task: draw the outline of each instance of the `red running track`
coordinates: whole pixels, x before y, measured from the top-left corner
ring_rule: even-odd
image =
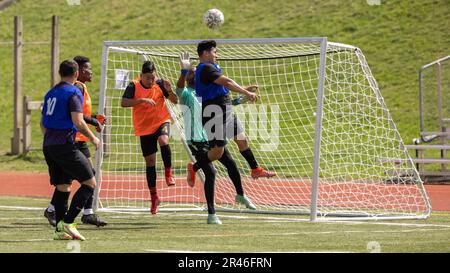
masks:
[[[0,196],[15,196],[38,197],[50,198],[53,192],[53,188],[49,183],[49,178],[47,173],[19,172],[2,172],[0,175]],[[425,187],[430,198],[432,205],[433,211],[450,211],[450,185],[426,185]],[[73,193],[80,186],[76,181],[73,185]],[[177,180],[177,184],[184,183],[181,179]],[[348,189],[353,191],[358,189],[352,188]],[[284,182],[278,179],[276,181],[283,183]],[[334,198],[331,196],[327,196],[327,198]],[[162,185],[162,182],[157,184]],[[328,185],[327,187],[332,187]]]

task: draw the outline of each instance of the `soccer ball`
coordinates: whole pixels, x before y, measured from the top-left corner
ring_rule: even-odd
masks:
[[[205,25],[209,28],[214,29],[219,28],[224,22],[224,16],[222,12],[220,10],[216,9],[210,9],[204,13],[203,17],[203,21]]]

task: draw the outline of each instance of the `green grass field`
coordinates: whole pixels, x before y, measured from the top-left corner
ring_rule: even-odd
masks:
[[[382,0],[379,6],[368,5],[366,0],[351,1],[343,0],[300,1],[296,0],[277,1],[273,0],[246,1],[242,0],[198,0],[149,1],[127,0],[81,0],[81,6],[68,6],[65,0],[47,0],[39,1],[21,0],[0,12],[0,93],[0,130],[3,136],[0,140],[0,171],[46,171],[47,167],[41,151],[33,151],[24,156],[9,156],[13,124],[13,49],[10,43],[13,38],[13,16],[23,16],[25,45],[23,55],[23,92],[33,100],[41,100],[50,86],[50,45],[34,45],[27,42],[50,41],[51,15],[59,15],[61,24],[60,60],[71,58],[76,55],[90,56],[94,74],[93,82],[88,84],[95,112],[97,108],[102,44],[106,40],[202,39],[300,37],[316,37],[327,36],[329,41],[350,44],[361,48],[365,56],[398,129],[405,142],[409,144],[419,133],[418,67],[449,54],[450,0],[428,0],[420,1]],[[224,223],[221,227],[206,225],[206,212],[177,212],[179,213],[134,214],[100,213],[110,224],[102,229],[80,224],[80,230],[89,240],[80,243],[80,252],[342,252],[368,252],[378,243],[380,252],[450,252],[450,213],[434,212],[429,220],[368,222],[327,222],[309,223],[308,217],[218,213]],[[72,245],[67,242],[56,242],[51,239],[53,231],[43,216],[43,208],[47,205],[48,199],[0,197],[0,252],[70,252]],[[215,6],[224,12],[226,23],[218,31],[211,31],[201,24],[202,13]],[[40,114],[33,112],[33,147],[40,147],[42,139],[38,123]],[[29,210],[8,208],[8,206],[33,207]],[[281,170],[290,167],[273,165]]]
[[[130,214],[108,213],[99,213],[109,222],[108,226],[101,228],[79,224],[79,230],[87,239],[74,249],[74,241],[52,241],[53,230],[43,215],[43,209],[49,200],[40,199],[9,197],[0,197],[0,252],[44,252],[63,253],[78,250],[83,253],[94,252],[147,252],[151,253],[188,252],[354,252],[365,253],[375,251],[386,253],[395,252],[450,252],[450,213],[435,212],[428,220],[398,220],[371,222],[320,222],[312,223],[304,216],[278,216],[274,215],[218,213],[224,224],[220,226],[206,225],[206,212],[166,212],[153,216],[149,213]],[[12,209],[13,206],[30,207],[35,209]]]
[[[0,42],[11,42],[13,38],[13,15],[23,16],[25,43],[23,57],[24,68],[23,91],[34,100],[40,100],[49,87],[50,77],[50,46],[26,44],[32,41],[50,41],[51,15],[59,15],[61,23],[61,41],[60,58],[64,59],[80,54],[90,56],[94,71],[94,81],[88,85],[95,105],[98,100],[96,93],[99,87],[102,41],[109,40],[179,39],[283,37],[327,36],[330,41],[352,44],[362,49],[377,81],[390,111],[405,142],[410,143],[412,138],[418,136],[419,125],[417,72],[419,67],[448,53],[450,21],[450,0],[403,1],[399,0],[381,1],[381,5],[369,5],[366,0],[354,1],[302,1],[288,0],[281,3],[273,0],[247,1],[198,1],[176,0],[168,2],[149,1],[144,4],[137,0],[124,1],[116,0],[81,0],[80,6],[70,6],[63,0],[47,0],[43,1],[18,1],[0,13]],[[24,157],[14,157],[5,155],[10,151],[10,138],[12,134],[13,70],[12,45],[0,43],[0,91],[3,95],[0,99],[0,105],[5,111],[0,111],[0,129],[3,133],[0,139],[0,170],[30,170],[45,171],[46,167],[40,151],[33,152]],[[215,6],[225,13],[226,22],[220,30],[213,32],[202,25],[201,20],[203,12]],[[33,147],[39,147],[42,140],[38,126],[37,111],[33,118]]]

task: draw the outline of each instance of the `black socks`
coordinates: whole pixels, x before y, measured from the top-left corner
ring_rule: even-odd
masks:
[[[236,190],[236,194],[243,195],[244,193],[241,180],[241,176],[237,167],[236,162],[235,162],[227,148],[225,148],[222,156],[219,160],[226,168],[229,176],[233,183]]]
[[[150,167],[146,167],[146,177],[149,189],[150,188],[156,187],[156,178],[157,176],[156,171],[156,167],[154,166]]]
[[[69,224],[74,222],[75,219],[78,215],[85,205],[87,200],[92,196],[94,192],[94,188],[91,187],[83,184],[80,187],[73,197],[69,210],[64,218],[64,222]]]
[[[245,158],[249,165],[251,169],[254,169],[258,167],[258,164],[253,154],[253,153],[249,147],[248,149],[240,152],[243,157]]]
[[[210,163],[202,167],[202,169],[205,175],[204,191],[208,209],[208,214],[215,214],[214,199],[215,183],[215,179],[216,171],[212,163]]]
[[[58,191],[55,187],[55,191],[52,200],[52,204],[54,205],[55,209],[55,213],[56,223],[64,219],[65,216],[68,208],[68,201],[70,194],[70,192],[62,192]]]
[[[165,169],[166,168],[171,168],[171,151],[169,143],[168,145],[160,146],[161,150],[161,154]]]

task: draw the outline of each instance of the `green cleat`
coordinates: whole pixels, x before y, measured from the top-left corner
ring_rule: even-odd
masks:
[[[72,236],[64,231],[55,231],[53,238],[55,240],[72,240],[73,238]]]
[[[256,210],[256,207],[247,196],[243,195],[236,195],[235,202],[236,200],[236,203],[244,204],[245,205],[247,209],[254,210]]]
[[[216,224],[221,225],[222,223],[221,221],[216,214],[208,214],[207,224]]]
[[[81,235],[78,231],[76,227],[77,225],[76,223],[72,223],[70,224],[66,223],[62,220],[58,222],[57,227],[57,232],[65,232],[69,234],[75,240],[80,240],[84,241],[85,239],[85,237]]]

